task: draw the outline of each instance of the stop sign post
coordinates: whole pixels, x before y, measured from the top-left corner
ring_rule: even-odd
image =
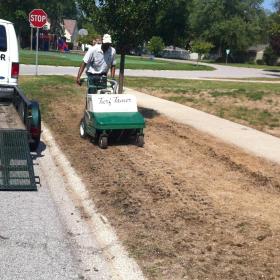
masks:
[[[44,10],[40,9],[33,9],[29,14],[29,20],[31,27],[31,33],[33,27],[37,28],[36,37],[36,77],[38,74],[38,44],[39,32],[39,28],[42,28],[47,22],[47,15]],[[32,46],[32,41],[31,44]]]

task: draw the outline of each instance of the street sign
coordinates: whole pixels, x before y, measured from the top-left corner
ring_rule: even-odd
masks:
[[[226,49],[226,65],[228,62],[228,56],[230,52],[230,49]]]
[[[32,26],[38,28],[42,28],[47,22],[47,15],[44,10],[40,9],[33,9],[29,14],[29,21]]]
[[[47,22],[47,15],[44,10],[40,9],[33,9],[29,14],[29,20],[31,28],[31,47],[32,45],[33,29],[32,29],[33,27],[37,28],[36,37],[36,77],[38,74],[38,54],[39,36],[39,28],[42,28]]]

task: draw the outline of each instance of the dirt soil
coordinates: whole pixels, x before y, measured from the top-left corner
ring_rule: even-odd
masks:
[[[99,211],[107,217],[131,255],[135,257],[148,279],[280,279],[280,166],[249,155],[212,137],[201,133],[189,127],[175,123],[151,110],[140,109],[148,122],[145,132],[145,148],[139,148],[128,142],[111,142],[107,150],[102,150],[88,140],[79,138],[79,125],[84,105],[82,100],[76,105],[71,104],[71,100],[64,99],[53,103],[51,107],[55,113],[47,123],[54,133],[56,139],[86,184]]]

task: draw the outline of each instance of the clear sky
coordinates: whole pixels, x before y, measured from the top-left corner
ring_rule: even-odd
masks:
[[[264,9],[272,10],[273,8],[273,6],[274,0],[264,0],[264,4],[262,5],[266,8]]]

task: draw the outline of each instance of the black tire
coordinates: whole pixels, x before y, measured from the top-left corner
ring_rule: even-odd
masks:
[[[103,135],[100,135],[99,139],[98,144],[101,149],[106,149],[108,146],[108,137]]]
[[[87,135],[85,128],[85,123],[83,118],[80,122],[79,133],[80,133],[80,137],[84,139],[85,137],[86,139]]]
[[[37,149],[40,143],[40,138],[35,138],[37,139],[33,139],[33,142],[29,144],[30,148],[31,153],[32,152],[35,152]]]
[[[144,135],[138,135],[136,139],[136,145],[139,147],[143,147],[144,145]]]

